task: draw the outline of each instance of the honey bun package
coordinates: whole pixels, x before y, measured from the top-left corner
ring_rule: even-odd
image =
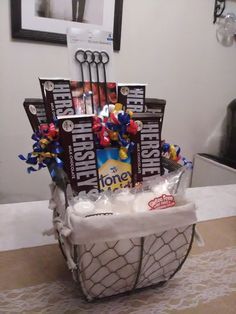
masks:
[[[119,156],[119,148],[106,148],[104,149],[97,149],[97,163],[99,179],[99,184],[100,192],[108,191],[114,191],[125,188],[131,187],[132,178],[131,159],[130,154],[125,160],[121,160]]]

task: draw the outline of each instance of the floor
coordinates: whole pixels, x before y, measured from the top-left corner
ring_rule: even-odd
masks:
[[[191,253],[183,267],[167,285],[158,289],[147,289],[129,296],[118,297],[100,302],[88,303],[82,299],[75,284],[72,280],[63,258],[57,245],[49,245],[40,247],[1,252],[0,257],[0,313],[103,313],[123,314],[138,313],[152,314],[157,313],[171,313],[192,314],[197,313],[202,314],[207,313],[222,314],[235,313],[236,303],[236,216],[198,223],[197,227],[205,241],[205,247],[199,247],[194,243]]]

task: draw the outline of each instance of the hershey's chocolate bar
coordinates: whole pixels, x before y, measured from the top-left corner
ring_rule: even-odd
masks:
[[[160,118],[161,125],[160,128],[162,129],[164,114],[165,110],[166,100],[162,99],[152,98],[146,98],[145,101],[145,112],[147,112],[159,114]]]
[[[145,111],[145,92],[146,86],[144,85],[130,85],[118,84],[118,102],[122,104],[124,106],[124,110],[128,109],[134,112],[136,112],[140,113]]]
[[[39,79],[45,107],[47,118],[49,122],[54,122],[59,116],[66,115],[71,115],[75,114],[75,109],[73,103],[70,85],[70,81],[61,79]]]
[[[136,135],[131,138],[135,143],[135,147],[132,156],[132,180],[133,186],[138,182],[146,181],[150,176],[157,175],[161,175],[161,137],[160,122],[160,118],[158,114],[146,113],[141,113],[139,114],[134,114],[133,118],[140,126],[140,131],[138,131]]]
[[[34,132],[38,130],[40,124],[47,123],[47,119],[45,110],[44,103],[42,99],[34,98],[30,98],[32,99],[25,99],[23,105],[30,123],[32,128]]]
[[[60,141],[63,151],[62,157],[64,164],[64,169],[67,174],[69,180],[73,191],[77,194],[81,195],[86,194],[90,195],[99,193],[99,186],[98,173],[96,163],[96,152],[94,142],[94,135],[92,130],[93,120],[93,115],[76,115],[72,116],[58,116]]]

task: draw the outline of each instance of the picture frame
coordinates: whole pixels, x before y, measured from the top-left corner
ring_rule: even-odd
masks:
[[[64,30],[66,27],[73,26],[77,26],[85,28],[92,24],[81,22],[64,20],[62,19],[42,17],[35,16],[31,5],[35,5],[36,1],[40,2],[40,0],[11,0],[10,4],[11,8],[11,26],[12,38],[17,39],[22,39],[36,41],[40,41],[59,44],[66,45],[66,34]],[[106,21],[106,25],[100,25],[95,28],[109,30],[104,27],[113,27],[113,51],[120,51],[122,18],[123,4],[123,0],[102,0],[104,12],[108,13],[106,19],[102,19]],[[108,11],[111,7],[112,3],[114,10],[114,16]],[[84,5],[86,0],[80,0]],[[55,29],[50,30],[50,27]]]

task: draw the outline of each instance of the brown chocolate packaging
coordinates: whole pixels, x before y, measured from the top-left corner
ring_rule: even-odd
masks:
[[[126,85],[122,84],[118,84],[118,102],[120,103],[124,106],[124,110],[130,110],[134,112],[140,113],[145,111],[145,93],[146,87],[147,86],[139,84],[141,85],[128,84]]]
[[[132,180],[133,186],[137,183],[147,180],[150,176],[157,175],[161,175],[161,128],[160,115],[151,113],[137,113],[133,115],[133,118],[140,127],[136,135],[132,136],[132,139],[135,143],[135,147],[132,153]]]
[[[165,110],[166,100],[162,99],[154,98],[146,98],[145,101],[145,112],[149,112],[159,114],[160,118],[161,125],[161,129],[162,129],[164,114]]]
[[[26,100],[25,98],[23,105],[30,123],[32,128],[34,132],[38,130],[40,124],[47,123],[47,119],[45,110],[44,103],[42,99],[34,98],[27,98]]]
[[[96,151],[94,141],[94,135],[92,130],[93,120],[93,115],[75,115],[73,116],[62,116],[58,117],[60,143],[63,149],[62,158],[64,165],[64,169],[67,174],[69,180],[73,191],[81,196],[86,194],[87,195],[97,194],[99,191],[98,172],[96,162]]]
[[[43,79],[39,78],[42,93],[45,106],[46,115],[49,122],[54,122],[59,116],[68,115],[72,115],[76,113],[74,108],[73,103],[70,85],[70,81],[62,79]]]

